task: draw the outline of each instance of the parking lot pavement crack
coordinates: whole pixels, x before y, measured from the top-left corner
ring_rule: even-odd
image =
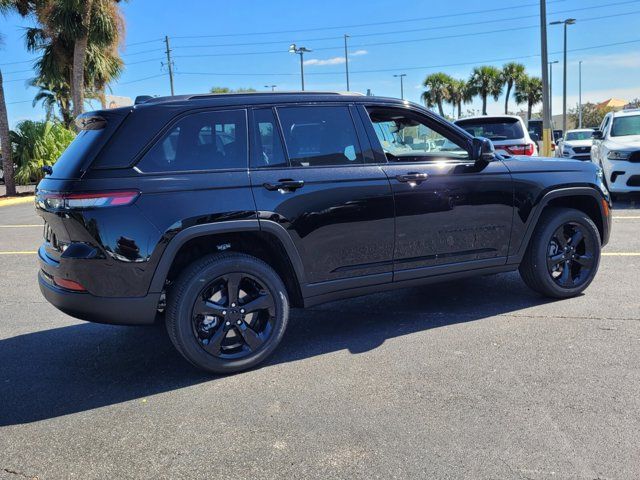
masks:
[[[640,321],[640,318],[626,317],[601,317],[587,316],[565,315],[546,315],[524,314],[501,314],[497,316],[503,317],[524,318],[558,319],[565,319],[588,320],[620,321],[629,321],[636,322]]]
[[[38,476],[31,476],[15,470],[7,468],[2,468],[2,472],[17,476],[31,480],[38,480]]]

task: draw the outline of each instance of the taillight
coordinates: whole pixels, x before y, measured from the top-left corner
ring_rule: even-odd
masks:
[[[535,148],[534,144],[526,144],[522,145],[515,145],[505,146],[506,150],[513,155],[525,155],[530,156],[535,153]]]
[[[141,192],[136,191],[116,191],[112,192],[69,193],[43,193],[37,201],[44,203],[44,207],[55,209],[74,209],[99,208],[128,205],[134,202]]]

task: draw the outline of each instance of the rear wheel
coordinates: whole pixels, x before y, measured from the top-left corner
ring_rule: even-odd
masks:
[[[237,253],[223,253],[205,257],[195,262],[182,273],[169,293],[167,303],[167,329],[170,337],[177,350],[189,361],[198,367],[214,373],[232,373],[253,367],[267,358],[279,344],[287,325],[289,310],[287,294],[283,282],[271,267],[257,258]]]
[[[574,209],[562,208],[551,208],[543,212],[519,269],[522,278],[529,287],[546,296],[554,298],[566,298],[578,295],[587,288],[595,276],[599,265],[601,244],[599,232],[592,220],[583,212]]]

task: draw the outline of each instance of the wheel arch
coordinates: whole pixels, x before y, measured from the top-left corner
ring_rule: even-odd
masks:
[[[304,273],[301,260],[296,248],[285,229],[274,222],[267,222],[255,220],[238,220],[188,227],[171,239],[164,251],[153,276],[150,288],[150,292],[161,292],[165,287],[166,281],[177,277],[182,270],[196,259],[204,255],[221,251],[242,252],[259,258],[274,268],[285,284],[292,306],[302,306],[301,284],[304,280]]]
[[[508,263],[515,262],[520,262],[527,248],[543,212],[550,208],[558,207],[573,208],[583,212],[590,217],[598,229],[601,239],[602,245],[606,244],[608,240],[610,226],[609,223],[609,204],[605,197],[593,188],[587,187],[569,187],[552,190],[544,195],[540,200],[537,207],[533,213],[518,250],[515,254],[510,257]]]

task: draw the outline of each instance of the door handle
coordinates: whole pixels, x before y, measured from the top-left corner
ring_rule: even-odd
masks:
[[[266,189],[270,191],[279,191],[282,193],[291,192],[303,187],[305,182],[303,180],[281,179],[274,183],[264,183],[263,186]]]
[[[402,175],[397,175],[396,178],[399,182],[420,184],[428,178],[428,174],[424,173],[412,172]]]

